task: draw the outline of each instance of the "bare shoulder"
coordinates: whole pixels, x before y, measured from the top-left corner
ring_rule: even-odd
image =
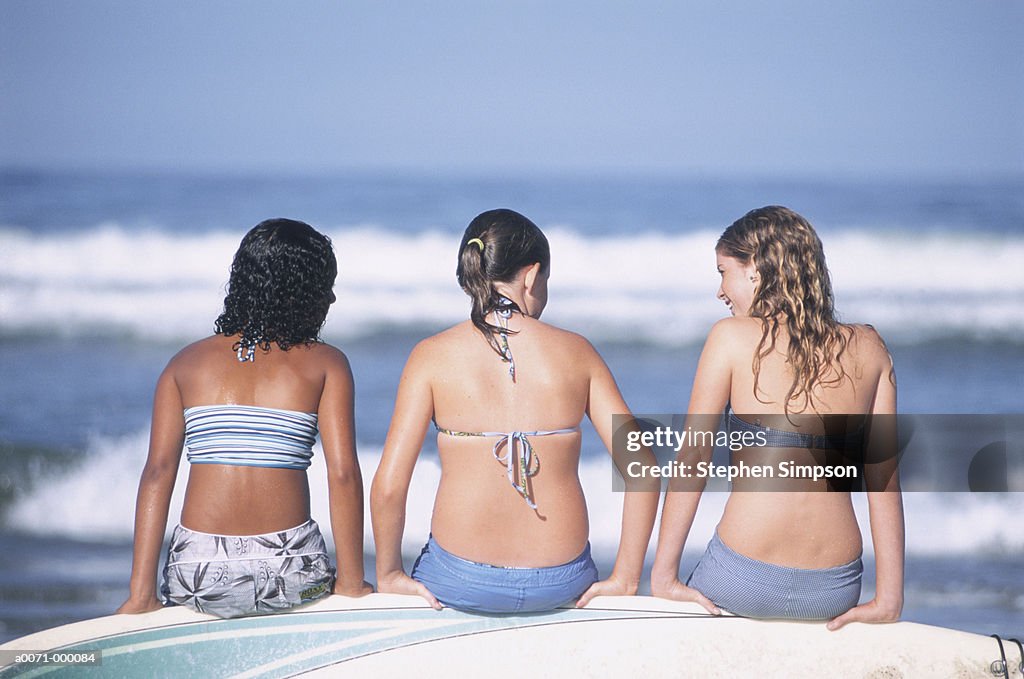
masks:
[[[710,330],[705,344],[705,348],[726,350],[746,348],[759,342],[763,334],[763,324],[760,319],[748,317],[728,317],[717,321]]]
[[[481,340],[480,333],[470,322],[466,321],[436,334],[420,340],[412,349],[406,363],[406,370],[425,371],[434,367],[443,366],[464,356],[467,350]]]
[[[588,348],[593,351],[593,345],[581,334],[568,330],[537,320],[536,323],[538,328],[547,336],[545,339],[549,339],[565,343],[568,346],[575,348]]]
[[[172,375],[181,373],[192,369],[201,368],[203,363],[216,353],[224,350],[226,337],[213,335],[189,344],[176,353],[169,361],[163,373]]]
[[[885,343],[879,332],[870,324],[853,323],[847,324],[843,327],[849,328],[858,341],[862,341],[880,346],[885,349]]]
[[[543,322],[535,320],[537,332],[541,337],[547,350],[558,352],[563,352],[566,357],[575,360],[595,360],[603,362],[598,351],[587,338],[578,333],[560,328]]]
[[[457,352],[461,350],[467,341],[473,341],[479,339],[480,333],[470,322],[466,321],[444,330],[438,333],[420,340],[413,348],[410,357],[424,358],[437,357],[446,353]]]
[[[870,363],[877,363],[881,365],[887,365],[891,363],[891,356],[884,340],[875,328],[868,324],[848,324],[844,326],[851,332],[851,345],[860,360]]]
[[[309,356],[314,360],[323,365],[328,372],[336,370],[350,371],[350,365],[347,357],[343,351],[332,345],[321,342],[308,345]]]
[[[157,385],[158,392],[172,389],[180,394],[188,385],[193,384],[209,372],[211,363],[216,357],[223,358],[224,352],[230,350],[230,342],[226,343],[223,336],[213,335],[194,342],[181,349],[171,357],[158,378]]]

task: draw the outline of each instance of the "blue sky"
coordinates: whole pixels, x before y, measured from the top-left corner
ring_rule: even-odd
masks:
[[[713,2],[203,2],[0,0],[0,166],[153,168],[309,172],[354,169],[472,172],[672,173],[725,175],[986,177],[1024,173],[1024,3],[1019,0]]]

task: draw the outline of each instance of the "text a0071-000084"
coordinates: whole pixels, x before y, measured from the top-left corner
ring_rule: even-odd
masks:
[[[93,650],[70,652],[65,652],[41,650],[13,650],[11,651],[0,651],[0,666],[9,665],[66,665],[97,666],[102,664],[102,652],[98,650]]]

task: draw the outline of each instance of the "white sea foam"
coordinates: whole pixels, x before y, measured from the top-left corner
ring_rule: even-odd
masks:
[[[128,334],[149,339],[186,340],[209,331],[222,301],[229,262],[237,244],[237,234],[217,233],[175,235],[160,231],[130,231],[111,224],[84,232],[36,237],[15,229],[0,229],[0,327],[4,334]],[[986,338],[1020,342],[1024,329],[1024,237],[944,234],[882,234],[853,230],[832,235],[825,243],[837,295],[837,305],[844,320],[872,322],[892,342],[911,343],[939,338]],[[718,284],[713,257],[714,231],[590,237],[566,227],[549,229],[553,262],[548,320],[598,339],[643,341],[676,346],[701,341],[710,325],[727,312],[714,297]],[[457,235],[430,231],[409,236],[371,225],[330,230],[340,262],[336,304],[325,328],[326,337],[343,339],[369,335],[389,327],[438,328],[464,318],[467,301],[454,279]]]
[[[80,465],[58,478],[50,471],[36,479],[34,489],[9,508],[7,527],[34,534],[59,535],[87,540],[131,539],[136,491],[146,454],[147,430],[119,438],[97,438],[92,441]],[[1020,528],[1020,518],[1024,513],[1024,493],[905,493],[908,554],[931,555],[982,553],[1024,556],[1024,532]],[[618,544],[623,494],[611,491],[611,461],[604,457],[583,460],[579,471],[590,513],[592,545],[604,560],[611,561]],[[436,458],[424,456],[418,462],[410,490],[403,552],[415,554],[427,539],[434,496],[441,471]],[[701,550],[710,538],[725,506],[726,493],[705,493],[688,540],[688,550]],[[313,517],[323,526],[328,526],[329,511],[323,458],[318,444],[310,475]],[[368,489],[380,459],[380,449],[363,445],[360,455],[364,486]],[[854,502],[868,555],[872,553],[866,497],[856,494]],[[171,525],[179,517],[189,464],[182,462],[171,506]],[[365,540],[368,549],[372,549],[367,492]]]

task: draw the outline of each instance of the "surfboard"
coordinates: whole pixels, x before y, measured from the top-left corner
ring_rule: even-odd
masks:
[[[358,599],[333,596],[283,614],[223,620],[178,606],[140,615],[114,615],[66,625],[16,639],[0,646],[0,677],[247,677],[513,677],[533,679],[540,677],[804,677],[993,677],[1002,656],[995,638],[908,622],[883,625],[852,624],[832,633],[821,623],[753,620],[729,615],[712,616],[696,605],[643,597],[597,597],[584,609],[567,608],[541,614],[475,615],[448,609],[433,611],[418,597],[374,593]],[[14,663],[28,651],[49,651],[56,660],[87,660],[91,652],[97,665]],[[1003,641],[1009,677],[1024,677],[1018,645]]]

